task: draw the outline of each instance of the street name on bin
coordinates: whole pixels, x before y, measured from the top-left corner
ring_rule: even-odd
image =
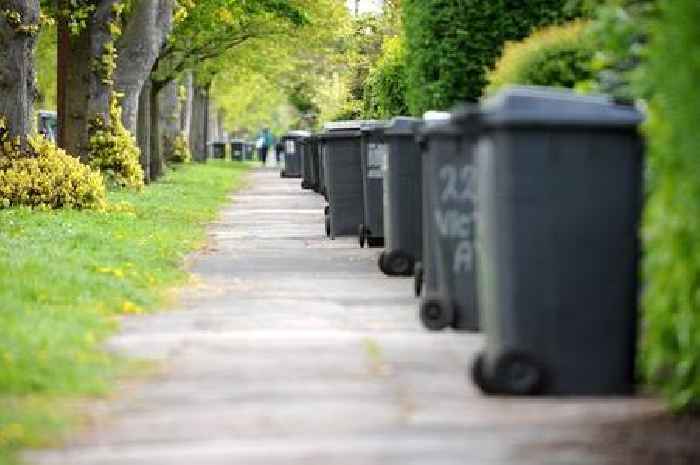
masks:
[[[441,168],[439,172],[440,186],[439,206],[434,213],[437,230],[443,238],[458,240],[453,257],[452,268],[454,273],[462,273],[471,272],[474,268],[474,239],[473,235],[474,223],[474,211],[464,211],[464,208],[458,208],[454,205],[475,204],[476,197],[475,188],[475,171],[473,165],[469,164],[460,165],[448,164]]]

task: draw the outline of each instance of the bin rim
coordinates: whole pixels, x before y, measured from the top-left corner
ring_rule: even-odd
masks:
[[[360,130],[363,125],[376,123],[381,120],[341,120],[337,121],[328,122],[323,125],[324,132],[331,132],[349,130]]]
[[[289,130],[283,137],[283,138],[292,139],[296,139],[310,136],[312,132],[305,130]]]
[[[593,95],[585,95],[577,93],[573,90],[538,86],[510,86],[483,101],[479,110],[479,118],[485,127],[504,127],[543,126],[550,127],[635,128],[646,119],[643,111],[635,105],[621,104],[610,96],[601,94]],[[474,107],[466,106],[462,107],[455,112],[455,121],[460,123],[473,118]]]
[[[342,131],[330,131],[320,134],[319,137],[320,140],[324,140],[342,138],[359,138],[362,133],[360,130],[346,130]]]
[[[419,128],[423,123],[423,119],[416,117],[402,116],[398,116],[391,119],[384,131],[385,135],[414,135],[417,128]]]

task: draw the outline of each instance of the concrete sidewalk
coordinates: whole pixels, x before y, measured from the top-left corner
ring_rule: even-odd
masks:
[[[163,372],[142,384],[121,387],[116,400],[95,404],[89,429],[73,438],[63,449],[28,453],[28,463],[47,465],[609,465],[643,463],[633,458],[634,450],[609,446],[608,428],[656,416],[662,410],[656,401],[641,399],[591,399],[568,400],[489,398],[479,395],[466,376],[466,366],[483,341],[479,335],[425,332],[418,322],[412,279],[386,278],[376,269],[377,250],[359,249],[356,238],[328,240],[323,233],[323,201],[318,195],[300,190],[300,180],[280,179],[276,170],[258,169],[250,175],[250,188],[236,195],[210,229],[210,246],[196,256],[191,267],[199,283],[185,290],[178,310],[126,320],[123,332],[109,343],[118,353],[163,362]]]

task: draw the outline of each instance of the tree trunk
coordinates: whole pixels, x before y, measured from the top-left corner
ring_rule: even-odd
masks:
[[[208,130],[208,86],[195,86],[193,88],[193,96],[192,115],[190,137],[190,143],[192,155],[195,161],[204,162],[207,158],[207,146],[206,146]]]
[[[135,9],[131,12],[124,31],[117,44],[118,56],[117,68],[114,76],[115,86],[118,92],[125,94],[122,100],[122,120],[124,125],[130,132],[134,133],[136,129],[139,97],[143,86],[155,65],[160,51],[171,28],[173,4],[172,0],[142,0],[135,3]]]
[[[87,162],[89,154],[89,131],[90,123],[99,117],[108,125],[110,121],[109,106],[113,88],[111,81],[104,70],[95,69],[95,63],[100,63],[105,52],[106,45],[113,41],[108,23],[115,21],[116,13],[113,8],[121,0],[97,0],[94,4],[96,9],[89,17],[85,28],[76,36],[70,36],[66,18],[59,20],[58,27],[59,40],[58,53],[58,77],[59,89],[58,93],[59,145],[68,152],[80,156],[81,160]],[[70,9],[70,1],[61,0],[61,7]]]
[[[150,167],[151,179],[155,180],[161,177],[165,170],[165,165],[162,152],[160,124],[160,108],[158,95],[162,92],[160,87],[152,83],[150,90],[151,120],[150,149],[151,156]]]
[[[159,124],[161,136],[162,157],[166,163],[173,156],[175,139],[180,135],[180,113],[178,95],[178,84],[174,81],[172,81],[163,88],[159,94],[159,116],[160,120]]]
[[[19,137],[22,150],[26,147],[26,136],[30,133],[33,126],[33,104],[35,95],[34,86],[34,60],[33,53],[36,40],[36,33],[33,28],[38,27],[39,15],[39,0],[0,0],[0,10],[7,14],[0,14],[0,58],[0,116],[6,119],[7,131],[11,137]],[[12,20],[16,12],[18,21]]]
[[[151,133],[150,80],[143,85],[139,98],[139,102],[137,117],[137,140],[140,150],[140,163],[144,173],[144,180],[147,184],[151,181],[150,166],[150,147]]]
[[[191,71],[187,71],[185,74],[184,83],[186,95],[185,96],[185,101],[182,107],[181,120],[181,130],[183,134],[190,135],[193,103],[193,77]]]

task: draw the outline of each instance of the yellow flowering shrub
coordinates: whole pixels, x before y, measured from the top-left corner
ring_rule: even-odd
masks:
[[[105,177],[108,184],[114,186],[132,188],[141,188],[144,183],[144,176],[140,161],[140,151],[134,138],[124,126],[121,121],[121,109],[116,95],[111,98],[110,107],[110,116],[111,124],[107,124],[103,119],[99,117],[92,121],[90,130],[91,132],[89,154],[90,152],[90,166],[101,171]]]
[[[25,206],[54,209],[59,208],[103,208],[106,202],[104,180],[100,173],[83,164],[50,141],[36,134],[28,139],[28,148],[26,152],[20,151],[18,145],[8,140],[0,140],[0,209],[15,206]]]
[[[169,154],[168,161],[176,163],[186,163],[191,161],[191,153],[189,148],[189,144],[187,136],[183,133],[180,133],[173,142],[172,147],[172,152],[173,153]]]

